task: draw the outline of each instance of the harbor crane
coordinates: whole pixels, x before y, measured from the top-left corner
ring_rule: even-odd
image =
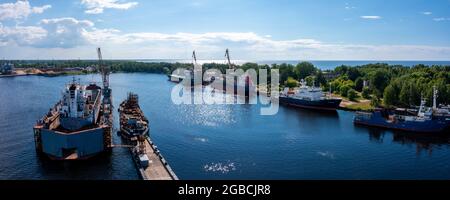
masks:
[[[227,58],[227,63],[229,67],[229,69],[235,69],[233,65],[232,66],[230,59],[229,50],[227,47],[225,54],[226,60]]]
[[[197,66],[197,60],[195,50],[194,49],[192,56],[193,62],[194,68],[196,64]]]
[[[112,129],[113,125],[113,121],[112,112],[113,108],[112,101],[111,89],[109,83],[109,77],[110,71],[109,67],[104,64],[103,62],[101,50],[100,48],[97,48],[98,60],[99,64],[98,65],[100,71],[102,75],[103,89],[102,93],[103,93],[102,107],[103,113],[103,119],[110,128]]]

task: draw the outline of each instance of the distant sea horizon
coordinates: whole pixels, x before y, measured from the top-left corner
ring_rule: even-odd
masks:
[[[280,64],[284,63],[289,64],[296,64],[303,61],[310,62],[315,66],[321,69],[333,69],[337,67],[342,65],[353,66],[359,66],[368,64],[381,63],[385,63],[391,65],[400,65],[407,66],[411,67],[417,65],[422,64],[430,66],[435,65],[439,65],[450,66],[450,61],[438,61],[408,60],[396,60],[392,61],[386,60],[232,60],[231,62],[239,65],[250,62],[259,64],[263,65],[265,64],[269,65],[274,64]],[[192,60],[188,59],[134,59],[139,62],[154,63],[161,62],[176,63],[192,63]],[[226,64],[225,60],[197,60],[197,62],[201,64],[206,63],[217,63]]]

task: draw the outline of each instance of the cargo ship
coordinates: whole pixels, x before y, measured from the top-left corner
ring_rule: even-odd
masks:
[[[35,145],[37,152],[42,153],[55,160],[74,160],[87,159],[104,152],[110,151],[112,146],[112,109],[111,90],[109,87],[109,72],[101,63],[101,52],[98,48],[99,60],[103,75],[103,89],[94,83],[87,85],[83,85],[74,78],[72,82],[68,83],[62,93],[62,99],[53,106],[45,116],[38,120],[34,128],[34,133]]]
[[[139,106],[139,102],[138,95],[129,92],[127,99],[121,103],[118,110],[120,114],[120,132],[123,137],[127,139],[137,140],[138,136],[147,136],[149,133],[149,127],[148,129],[149,121],[144,115],[142,111]]]
[[[384,128],[411,132],[430,133],[439,133],[444,132],[449,129],[450,123],[450,116],[448,110],[442,109],[437,109],[436,103],[437,91],[435,90],[434,94],[433,108],[425,107],[426,102],[423,98],[417,112],[406,109],[388,109],[378,108],[371,112],[357,112],[354,117],[354,124]]]
[[[300,87],[295,90],[289,88],[285,88],[280,94],[279,99],[280,103],[291,106],[309,109],[321,110],[330,111],[335,111],[339,106],[342,100],[343,99],[331,97],[324,94],[321,88],[312,86],[312,87],[307,86],[306,82],[302,79],[300,82]]]

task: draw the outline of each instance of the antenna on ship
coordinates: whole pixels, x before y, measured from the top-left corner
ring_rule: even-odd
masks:
[[[332,85],[330,81],[329,86],[329,95],[330,99],[332,95],[332,88],[331,87]]]
[[[437,108],[437,104],[438,90],[437,91],[436,86],[433,86],[433,110],[436,110]]]

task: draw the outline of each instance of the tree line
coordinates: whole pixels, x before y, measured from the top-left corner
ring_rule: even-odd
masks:
[[[247,63],[234,66],[243,70],[254,69],[259,73],[258,69],[278,69],[280,76],[280,83],[282,87],[294,87],[298,86],[299,80],[304,79],[309,86],[313,85],[322,87],[326,91],[330,90],[334,93],[353,100],[359,98],[369,99],[374,106],[399,107],[410,107],[419,105],[421,98],[425,98],[430,106],[432,102],[433,92],[433,86],[439,91],[438,98],[438,102],[446,105],[450,104],[450,66],[443,66],[439,65],[427,66],[422,64],[411,67],[399,65],[390,65],[383,63],[377,63],[358,66],[348,66],[344,65],[336,67],[332,70],[322,70],[316,67],[311,62],[300,62],[296,65],[283,63],[284,64],[261,65],[254,63]],[[112,72],[135,72],[169,74],[178,68],[183,68],[190,69],[194,65],[187,63],[147,62],[143,62],[119,60],[105,60],[104,64],[110,66]],[[97,66],[98,61],[92,60],[50,61],[10,61],[18,68],[42,68],[58,69],[62,70],[66,68]],[[225,64],[211,63],[203,64],[203,70],[212,69],[218,69],[224,74],[229,67]],[[268,80],[270,80],[270,73],[268,73]]]

